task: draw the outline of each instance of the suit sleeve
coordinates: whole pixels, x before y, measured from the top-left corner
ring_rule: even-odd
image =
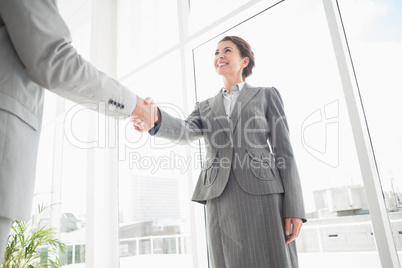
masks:
[[[136,98],[135,94],[115,80],[98,70],[78,54],[71,44],[70,32],[59,12],[55,0],[0,0],[0,13],[17,54],[33,81],[39,85],[77,103],[97,103],[101,102],[112,103],[116,109],[115,114],[130,115],[134,109]]]
[[[306,219],[305,211],[302,193],[302,188],[296,163],[289,136],[289,129],[286,116],[284,110],[282,99],[277,89],[276,88],[272,88],[269,93],[268,106],[268,118],[271,128],[269,134],[269,139],[278,167],[279,172],[285,189],[284,202],[283,209],[284,217],[295,217],[302,218],[305,223]]]
[[[198,106],[197,103],[194,111],[184,120],[174,117],[164,111],[160,108],[161,119],[161,123],[153,129],[148,132],[152,135],[155,135],[155,137],[161,137],[169,140],[175,143],[180,144],[188,144],[196,140],[200,139],[203,135],[202,123]]]

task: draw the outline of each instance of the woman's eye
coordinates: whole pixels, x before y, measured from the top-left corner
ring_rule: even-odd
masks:
[[[231,50],[230,49],[226,49],[225,52],[230,52]]]

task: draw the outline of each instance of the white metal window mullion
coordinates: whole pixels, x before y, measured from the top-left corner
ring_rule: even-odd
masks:
[[[382,267],[400,267],[395,245],[393,240],[391,227],[388,217],[375,161],[373,148],[371,146],[370,138],[367,129],[367,124],[365,120],[363,107],[359,95],[358,85],[353,70],[352,60],[348,52],[348,46],[344,30],[343,31],[341,16],[336,0],[323,0],[324,7],[329,28],[343,88],[346,103],[351,125],[363,180],[367,196],[369,196],[368,201],[376,243],[379,254]]]
[[[188,45],[188,40],[190,35],[189,24],[190,10],[188,1],[177,0],[179,23],[179,43],[181,67],[182,89],[183,103],[195,103],[194,95],[190,94],[188,88],[194,88],[194,81],[190,78],[195,74],[188,70],[193,70],[192,47]],[[207,267],[206,248],[205,226],[199,223],[205,222],[204,216],[200,206],[191,202],[190,207],[190,214],[192,249],[192,259],[193,267]],[[190,197],[194,186],[189,178],[188,187],[189,195]],[[193,153],[191,148],[187,147],[186,150],[187,155],[191,157]],[[190,179],[194,174],[193,170],[188,170]],[[188,115],[188,108],[186,104],[183,111]]]
[[[98,148],[88,149],[87,206],[86,251],[86,267],[119,267],[118,208],[118,170],[116,140],[117,122],[113,119],[92,111],[89,117],[88,128],[89,140],[96,140]],[[97,0],[92,2],[91,47],[91,53],[90,60],[95,66],[110,75],[115,76],[116,72],[116,54],[117,2],[113,0]],[[98,103],[98,109],[104,109],[106,104]]]

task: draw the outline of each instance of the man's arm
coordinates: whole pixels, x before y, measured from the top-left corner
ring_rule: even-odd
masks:
[[[105,112],[110,115],[117,115],[130,116],[134,111],[134,115],[140,115],[149,123],[150,115],[145,116],[147,113],[145,104],[142,99],[137,97],[134,93],[117,81],[100,71],[80,56],[71,44],[71,38],[69,30],[59,12],[55,0],[40,1],[36,0],[0,0],[0,12],[10,38],[18,56],[32,80],[41,86],[77,103],[105,103],[109,109]]]

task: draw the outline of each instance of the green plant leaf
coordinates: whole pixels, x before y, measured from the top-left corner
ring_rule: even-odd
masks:
[[[66,245],[57,238],[57,233],[52,229],[40,223],[38,215],[52,207],[46,204],[38,204],[37,213],[31,217],[29,221],[25,222],[14,220],[12,225],[11,232],[9,236],[4,259],[2,265],[3,268],[22,268],[45,267],[61,267],[59,256],[59,252],[64,253]]]

